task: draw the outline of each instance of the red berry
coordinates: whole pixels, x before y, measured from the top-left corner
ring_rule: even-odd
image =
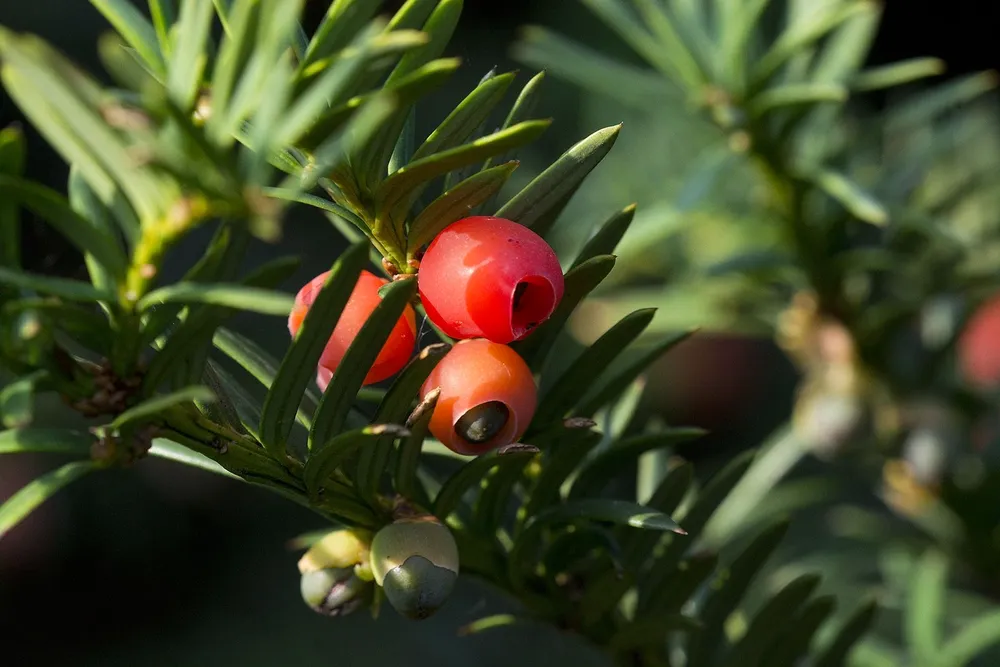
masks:
[[[1000,295],[982,305],[967,323],[958,343],[959,364],[964,377],[974,384],[983,388],[990,388],[1000,386]]]
[[[562,297],[564,289],[563,274],[556,254],[542,238],[522,225],[500,218],[480,216],[463,219],[447,227],[432,242],[421,259],[418,277],[420,295],[428,316],[432,322],[453,338],[485,338],[498,343],[508,343],[520,339],[549,317]]]
[[[430,422],[430,430],[437,439],[458,454],[475,455],[515,442],[527,429],[537,405],[537,389],[531,372],[526,363],[509,347],[482,339],[459,341],[438,364],[423,385],[421,393],[423,397],[439,386],[441,392]]]
[[[365,322],[380,302],[378,289],[389,282],[366,271],[362,271],[345,307],[321,356],[317,376],[317,383],[324,392],[334,371]],[[412,353],[416,336],[415,313],[409,305],[398,320],[364,380],[364,384],[372,384],[388,378],[400,370],[408,361]],[[297,294],[294,306],[288,320],[288,327],[292,336],[296,335],[309,308],[320,291],[329,272],[324,272],[305,285]]]

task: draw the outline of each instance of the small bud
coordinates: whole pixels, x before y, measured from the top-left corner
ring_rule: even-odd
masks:
[[[922,426],[912,431],[907,437],[903,445],[903,458],[906,462],[913,477],[917,482],[925,486],[933,486],[940,482],[948,466],[952,448],[945,432],[941,429],[928,426]]]
[[[591,419],[582,417],[571,417],[564,420],[563,423],[564,427],[568,429],[590,429],[596,426],[597,422]]]
[[[915,516],[924,512],[935,499],[937,492],[937,487],[922,484],[913,471],[912,467],[907,461],[900,459],[891,459],[883,466],[883,482],[882,494],[885,501],[892,509],[906,516]]]
[[[298,563],[299,572],[304,575],[311,572],[333,568],[352,568],[357,565],[367,563],[369,557],[370,535],[367,531],[351,529],[342,529],[331,532],[316,543],[302,556]]]
[[[212,105],[210,96],[207,92],[203,92],[199,97],[197,101],[196,107],[193,113],[193,119],[196,125],[200,126],[207,122],[211,117],[212,113]]]
[[[375,587],[370,581],[365,581],[356,575],[352,567],[347,568],[329,568],[307,572],[302,575],[300,583],[300,591],[304,602],[317,613],[333,617],[348,615],[369,604]]]
[[[117,449],[115,440],[104,435],[91,443],[90,452],[91,459],[104,465],[110,465],[113,461],[115,457]]]
[[[44,328],[37,314],[32,311],[26,311],[18,320],[18,334],[21,339],[27,341],[37,338]]]
[[[381,529],[374,537],[371,548],[371,569],[377,584],[382,586],[390,603],[402,615],[415,619],[427,618],[443,605],[451,593],[459,571],[459,557],[457,545],[449,529],[432,516],[400,519]]]
[[[400,273],[400,269],[392,261],[388,259],[383,257],[381,263],[384,269],[389,275],[394,277]]]
[[[752,139],[751,134],[743,130],[739,130],[729,135],[728,141],[728,145],[731,151],[738,154],[746,153],[752,146]]]
[[[816,456],[823,458],[831,457],[837,454],[862,431],[866,415],[864,405],[858,397],[847,393],[828,392],[814,386],[807,384],[800,393],[793,413],[793,423],[796,434],[806,443]]]

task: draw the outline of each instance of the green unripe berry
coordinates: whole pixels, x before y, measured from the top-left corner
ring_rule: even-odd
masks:
[[[421,619],[428,617],[444,604],[453,589],[459,570],[459,555],[457,545],[449,529],[431,516],[400,520],[381,529],[375,536],[371,545],[371,570],[377,584],[383,587],[390,604],[400,613],[410,618]]]
[[[387,572],[383,581],[383,589],[390,604],[401,614],[410,618],[420,620],[430,616],[445,603],[453,590],[457,575],[455,571],[437,566],[421,556],[415,555],[409,557],[403,564]]]

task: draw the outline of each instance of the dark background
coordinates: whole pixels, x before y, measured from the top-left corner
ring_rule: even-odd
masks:
[[[510,606],[473,582],[465,582],[455,599],[435,619],[419,625],[401,620],[390,611],[375,625],[363,614],[333,622],[310,613],[299,601],[295,556],[283,544],[296,533],[320,527],[311,515],[268,494],[167,463],[145,461],[134,470],[109,472],[83,480],[31,517],[0,543],[0,662],[13,666],[73,664],[78,665],[274,665],[278,664],[413,665],[601,664],[586,647],[547,628],[517,628],[471,638],[455,639],[455,630],[462,624]],[[986,0],[889,0],[871,64],[933,54],[949,62],[949,77],[1000,66],[996,32],[1000,11]],[[520,25],[540,21],[570,34],[608,36],[575,0],[469,0],[450,54],[461,55],[467,64],[424,117],[438,119],[491,67],[517,69],[507,53]],[[734,342],[711,348],[749,366],[747,386],[780,377],[779,392],[757,410],[734,410],[733,404],[693,405],[672,420],[712,426],[723,449],[740,447],[754,440],[746,434],[766,433],[787,410],[791,380],[788,365],[768,348]],[[0,25],[40,34],[97,76],[96,37],[107,25],[86,0],[0,0]],[[322,220],[293,218],[281,251],[305,254],[301,282],[328,265],[343,243]],[[24,234],[25,262],[31,270],[62,275],[80,275],[80,259],[52,232],[29,218]],[[575,125],[574,104],[578,92],[560,82],[551,82],[541,110],[559,121],[537,148],[548,161],[587,130]],[[56,188],[64,187],[66,170],[55,154],[29,129],[29,176]],[[0,500],[52,464],[50,458],[10,457],[0,460]],[[673,380],[696,394],[700,387],[725,387],[732,382],[732,364],[718,364]],[[0,91],[0,126],[21,120],[18,110]],[[282,323],[270,322],[260,336],[273,347],[282,343]],[[310,2],[310,19],[319,20],[327,3]],[[58,405],[42,405],[42,414],[57,420]],[[259,257],[270,249],[256,248]]]

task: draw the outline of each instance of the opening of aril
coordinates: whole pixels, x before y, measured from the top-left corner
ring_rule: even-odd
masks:
[[[476,406],[465,412],[456,422],[454,427],[455,433],[468,442],[475,444],[482,444],[491,440],[504,430],[510,420],[510,411],[506,404],[501,401],[490,401]]]
[[[548,317],[554,308],[555,294],[549,282],[541,277],[530,277],[519,282],[515,288],[512,299],[511,322],[512,328],[515,334],[519,335],[534,328]]]

